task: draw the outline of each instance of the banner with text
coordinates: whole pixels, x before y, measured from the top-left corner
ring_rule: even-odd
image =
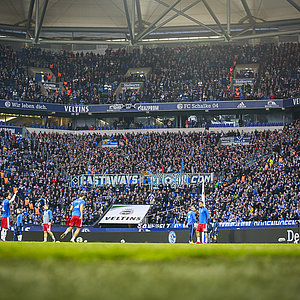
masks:
[[[191,185],[202,184],[202,182],[209,183],[213,182],[213,173],[201,174],[177,173],[179,174],[152,174],[148,177],[150,177],[150,181],[153,186],[164,185],[169,185],[172,187],[182,186],[187,185]]]
[[[150,207],[150,205],[113,205],[100,221],[99,224],[137,224],[141,223],[148,211]]]
[[[193,185],[202,184],[203,180],[206,183],[211,183],[213,180],[213,173],[209,173],[199,174],[201,173],[192,174],[188,173],[170,174],[151,174],[147,176],[140,174],[87,174],[80,175],[71,177],[71,185],[75,186],[94,185],[92,186],[98,185],[102,186],[107,185],[117,186],[121,185],[152,184],[153,186],[164,185],[170,185],[171,187],[189,185]]]
[[[81,114],[121,112],[129,113],[136,112],[154,112],[173,111],[177,112],[184,111],[224,110],[266,109],[292,107],[300,105],[300,98],[295,98],[293,99],[256,100],[224,101],[206,101],[184,102],[170,102],[162,103],[158,101],[157,103],[115,104],[84,105],[66,104],[61,104],[30,102],[10,100],[0,100],[0,108],[11,110],[17,110],[24,114],[25,111],[42,112],[52,112],[72,114]]]

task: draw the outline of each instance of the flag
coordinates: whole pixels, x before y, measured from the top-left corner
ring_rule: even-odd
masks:
[[[202,190],[201,199],[204,205],[205,208],[205,193],[204,184],[204,180],[203,178],[202,185]]]
[[[141,171],[142,175],[145,176],[149,176],[150,174],[150,172],[148,171]]]

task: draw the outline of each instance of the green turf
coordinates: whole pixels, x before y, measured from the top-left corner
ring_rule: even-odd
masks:
[[[0,244],[0,295],[5,295],[5,299],[118,299],[122,300],[137,299],[169,299],[173,300],[216,299],[249,299],[253,300],[278,299],[295,299],[299,298],[300,280],[300,245],[231,245],[218,244],[206,245],[160,244],[108,244],[84,243],[80,244],[60,243],[14,243],[8,242]]]

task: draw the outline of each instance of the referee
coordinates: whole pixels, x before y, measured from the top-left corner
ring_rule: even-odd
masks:
[[[189,243],[191,244],[193,243],[194,227],[194,223],[196,222],[196,218],[195,211],[196,211],[195,207],[192,206],[190,210],[187,214],[186,221],[186,223],[189,229]]]

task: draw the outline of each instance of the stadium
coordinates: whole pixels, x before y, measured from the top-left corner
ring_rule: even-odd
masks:
[[[0,268],[0,295],[8,299],[67,299],[175,299],[224,298],[241,299],[296,299],[299,294],[300,258],[300,184],[299,180],[300,148],[300,0],[107,0],[0,0],[0,195],[1,215]]]

